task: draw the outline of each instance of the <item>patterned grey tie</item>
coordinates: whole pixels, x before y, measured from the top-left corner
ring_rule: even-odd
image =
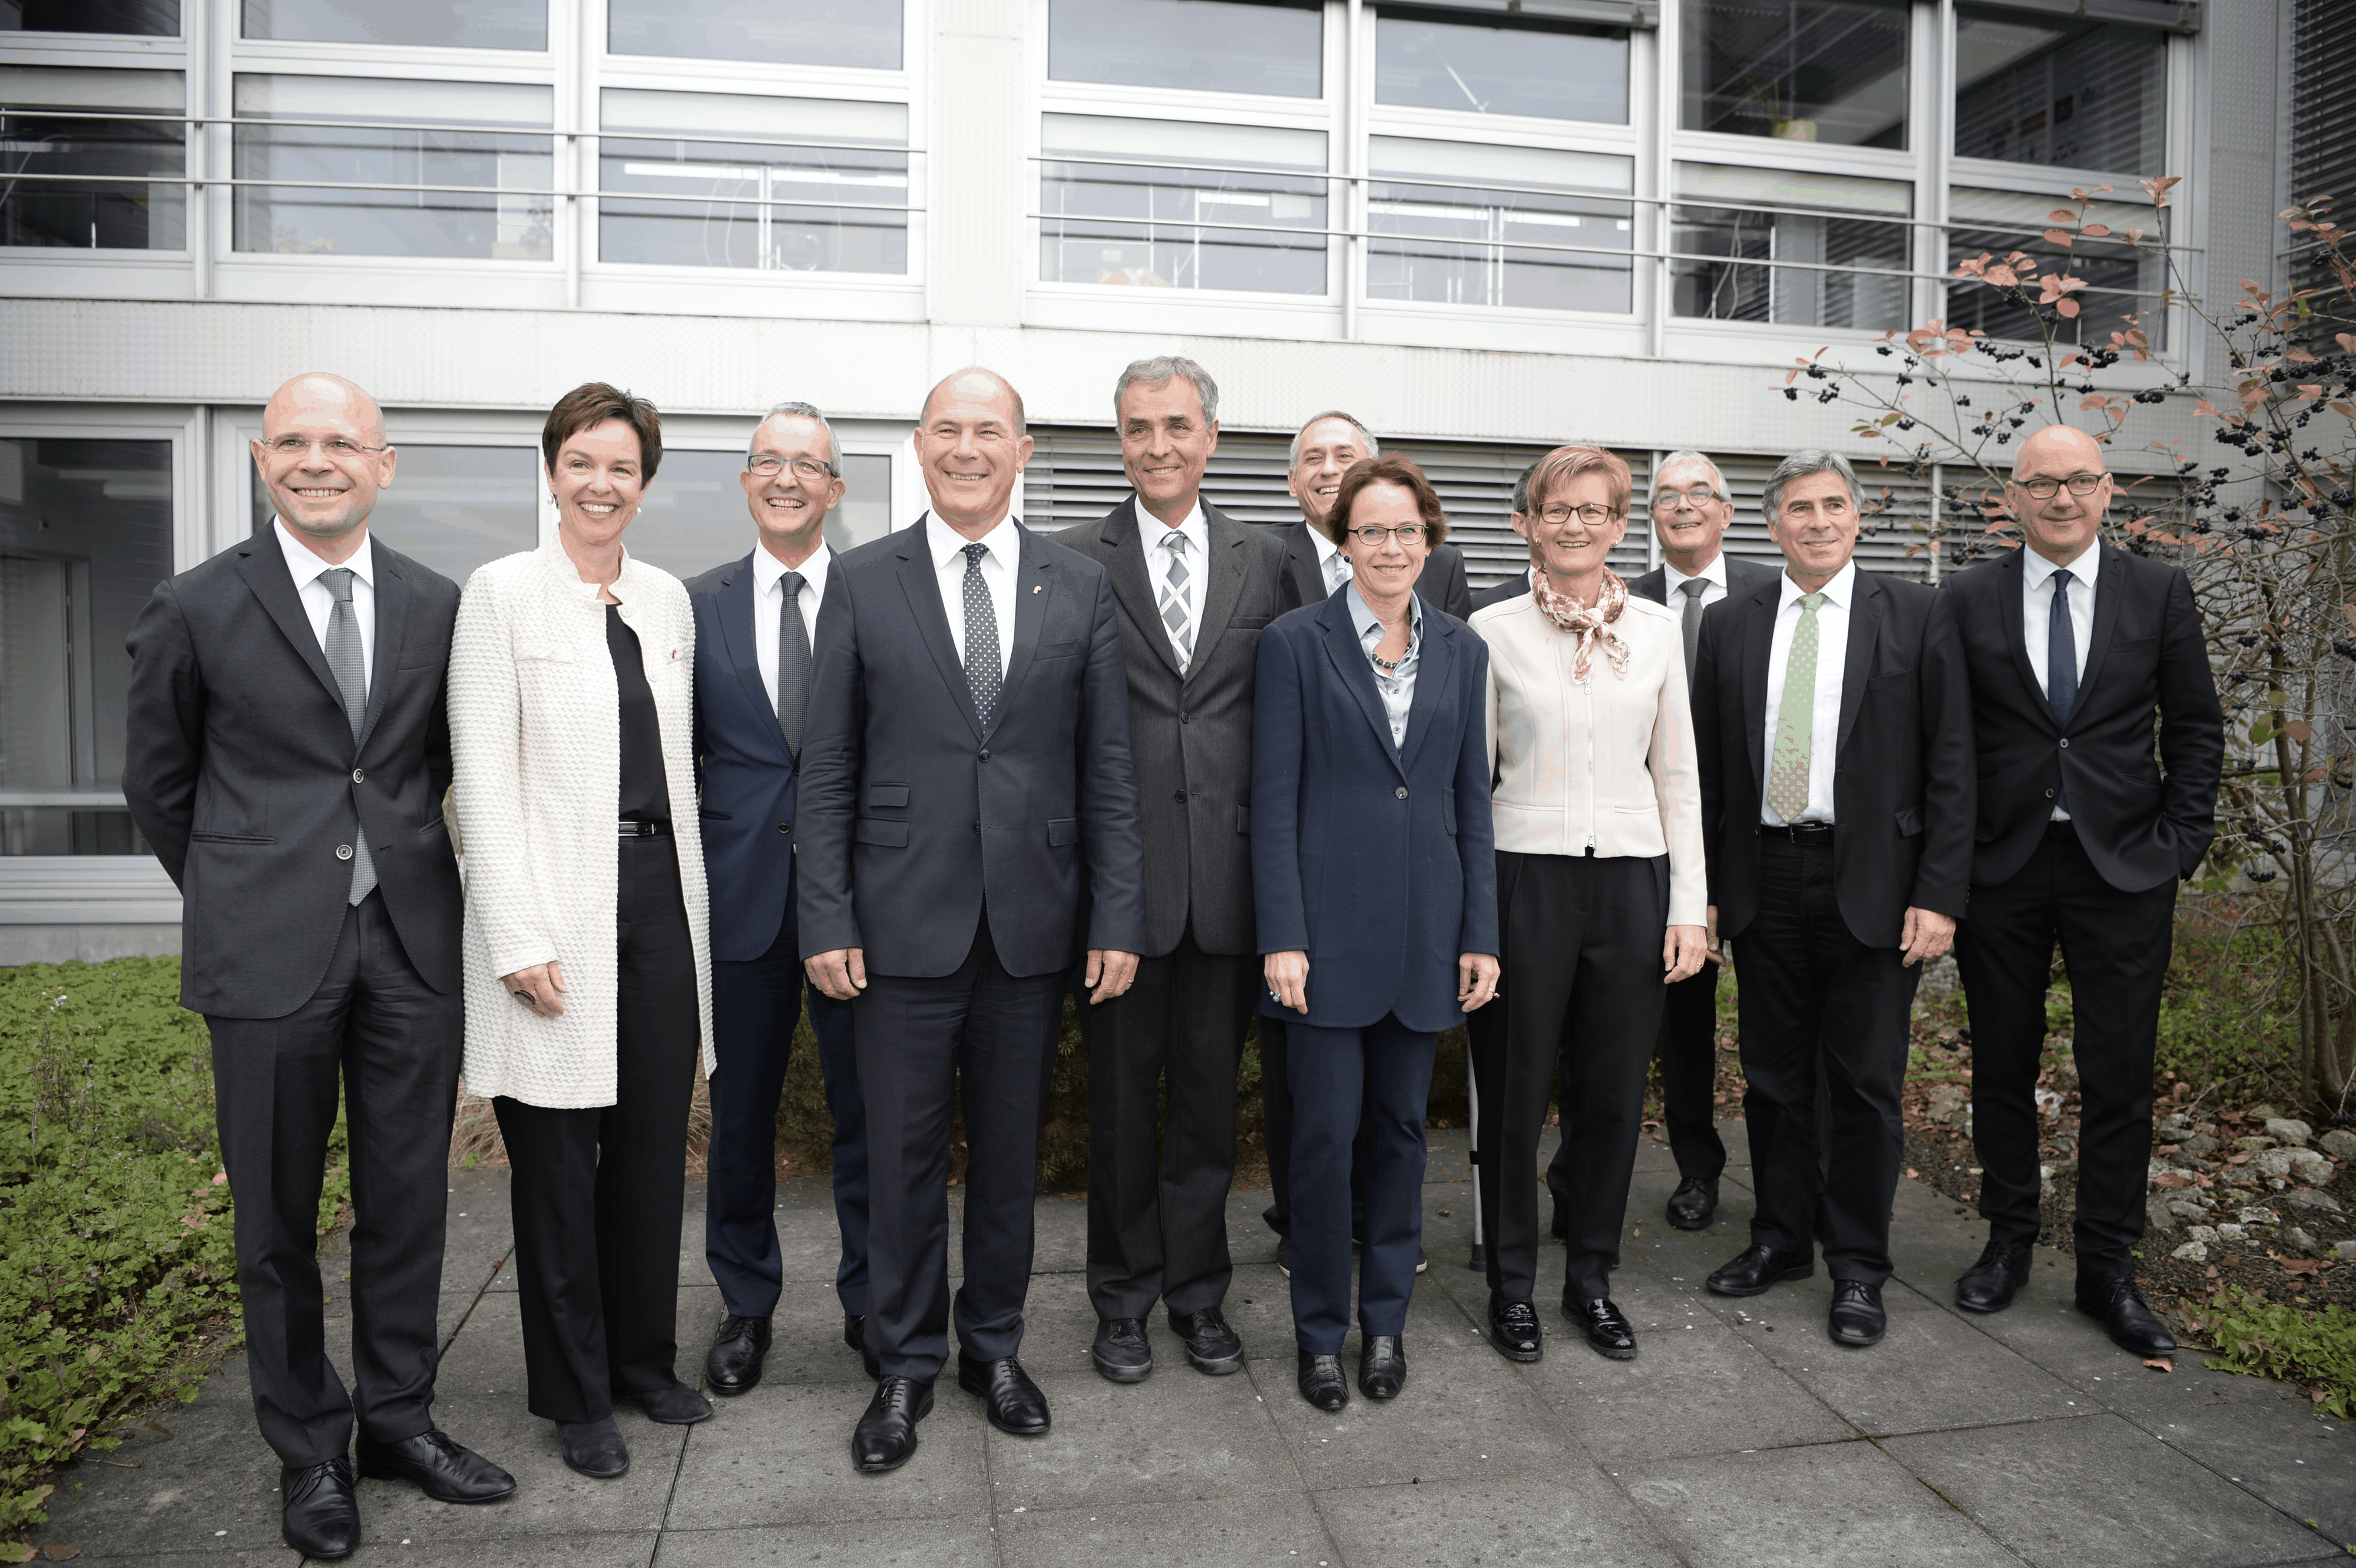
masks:
[[[1697,641],[1701,625],[1704,594],[1709,585],[1707,578],[1697,577],[1687,579],[1680,585],[1680,591],[1687,596],[1682,614],[1682,630],[1686,671],[1690,688],[1697,652]]]
[[[799,755],[809,704],[812,652],[798,601],[806,581],[798,572],[787,571],[779,577],[782,587],[776,672],[776,713],[780,730],[791,751]]]
[[[1164,581],[1160,595],[1159,608],[1178,659],[1180,673],[1185,673],[1190,664],[1194,634],[1186,591],[1190,575],[1185,560],[1187,536],[1173,529],[1166,537],[1168,554]]]
[[[366,666],[353,599],[355,573],[349,568],[330,568],[318,575],[334,599],[326,636],[325,655],[339,687],[355,746],[362,733],[367,699]],[[347,903],[357,907],[378,884],[363,826],[359,827],[352,847],[352,874]]]
[[[979,718],[985,730],[991,724],[1004,679],[995,607],[981,573],[980,563],[989,547],[977,542],[962,547],[968,563],[963,581],[963,599],[966,623],[965,668]]]

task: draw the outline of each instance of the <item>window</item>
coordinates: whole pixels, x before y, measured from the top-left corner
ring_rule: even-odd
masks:
[[[1042,277],[1049,281],[1322,295],[1327,292],[1326,134],[1319,131],[1048,113],[1043,126]]]
[[[0,855],[145,854],[120,795],[130,665],[123,638],[157,583],[173,574],[172,444],[168,440],[0,438]]]
[[[180,250],[186,247],[186,137],[177,117],[184,113],[185,83],[179,71],[0,66],[0,143],[8,161],[0,186],[0,245],[100,250]]]
[[[1626,312],[1632,307],[1631,204],[1594,193],[1632,189],[1634,160],[1622,156],[1377,135],[1371,138],[1367,293],[1369,297],[1509,307]],[[1514,188],[1483,188],[1480,180]]]
[[[2078,317],[2060,321],[2062,340],[2106,345],[2111,332],[2127,330],[2126,316],[2136,313],[2154,349],[2166,346],[2165,274],[2156,251],[2130,248],[2121,240],[2082,240],[2069,251],[2039,238],[2056,207],[2075,208],[2072,199],[2029,191],[1959,188],[1949,191],[1948,265],[1990,252],[1999,257],[2017,250],[2038,258],[2040,270],[2068,269],[2086,280]],[[2011,303],[1991,288],[1958,285],[1947,292],[1950,325],[2015,341],[2036,341],[2041,334],[2028,303]],[[2158,228],[2153,208],[2113,194],[2097,198],[2094,218],[2120,231],[2140,227],[2148,236]]]
[[[1595,33],[1428,18],[1423,13],[1385,10],[1376,16],[1376,101],[1380,104],[1622,124],[1629,119],[1629,46],[1625,33]]]
[[[902,6],[898,0],[609,0],[607,49],[616,55],[685,57],[737,61],[897,70],[903,64]]]
[[[1683,0],[1680,15],[1684,37],[1680,126],[1684,129],[1870,147],[1906,147],[1910,13],[1902,3],[1869,4],[1849,0]]]
[[[744,461],[741,451],[666,449],[659,470],[625,538],[631,553],[685,580],[744,556],[757,540],[739,479]],[[847,454],[839,460],[846,485],[845,499],[826,519],[823,528],[828,545],[838,553],[883,536],[890,528],[891,459],[888,456]]]
[[[548,261],[553,254],[552,91],[548,86],[314,76],[239,74],[233,81],[237,116],[284,124],[238,125],[234,156],[237,188],[234,247],[240,252]],[[517,134],[503,127],[540,127],[541,134]]]
[[[1234,3],[1230,0],[1050,0],[1047,72],[1051,80],[1315,99],[1322,95],[1323,7]]]
[[[0,32],[19,31],[176,37],[181,32],[179,0],[0,0]]]
[[[907,271],[907,111],[905,104],[607,89],[602,95],[599,254],[603,261],[691,266],[903,274]],[[672,132],[669,137],[610,134],[622,132]]]
[[[396,440],[397,459],[394,484],[381,492],[368,521],[371,537],[463,585],[477,568],[495,559],[536,547],[538,453],[534,447],[416,444]],[[274,510],[260,477],[251,466],[253,532],[269,532]]]
[[[548,47],[548,0],[241,0],[241,36],[250,39],[293,40],[390,46],[457,48],[542,51]]]
[[[1954,145],[1957,156],[2147,175],[2160,173],[2165,131],[2165,38],[2158,32],[2123,24],[2082,22],[2062,16],[2024,17],[2014,12],[1959,5],[1955,30],[1956,80]]]
[[[1680,203],[1672,209],[1674,311],[1678,317],[1885,331],[1910,325],[1909,228],[1898,221],[1910,214],[1912,189],[1905,182],[1680,163],[1673,182]],[[1739,205],[1704,205],[1691,199],[1712,199]],[[1826,209],[1856,212],[1858,217],[1836,216]]]

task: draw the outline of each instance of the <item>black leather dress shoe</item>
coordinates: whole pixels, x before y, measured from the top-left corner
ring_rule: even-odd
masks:
[[[1787,1252],[1755,1244],[1708,1275],[1706,1283],[1711,1293],[1740,1298],[1763,1294],[1772,1283],[1812,1277],[1814,1271],[1813,1252]]]
[[[1297,1385],[1302,1398],[1323,1412],[1337,1412],[1345,1407],[1349,1400],[1349,1388],[1338,1355],[1322,1355],[1301,1350],[1297,1351]]]
[[[1543,1330],[1532,1303],[1526,1298],[1502,1302],[1493,1297],[1489,1309],[1490,1342],[1494,1349],[1508,1359],[1519,1363],[1536,1362],[1543,1358]]]
[[[883,1473],[897,1469],[911,1458],[919,1445],[916,1426],[933,1409],[933,1382],[895,1376],[879,1379],[870,1403],[855,1427],[851,1441],[854,1467],[864,1473]]]
[[[1851,1280],[1836,1280],[1828,1320],[1828,1334],[1835,1343],[1850,1348],[1865,1348],[1879,1343],[1886,1335],[1887,1318],[1879,1285]]]
[[[1245,1360],[1240,1338],[1226,1323],[1220,1309],[1215,1306],[1192,1313],[1170,1312],[1169,1326],[1184,1342],[1188,1361],[1197,1371],[1213,1376],[1227,1375],[1241,1369]]]
[[[711,1419],[714,1410],[710,1401],[684,1384],[675,1381],[664,1389],[633,1392],[632,1397],[650,1420],[662,1424],[691,1425]]]
[[[2028,1281],[2032,1251],[2030,1244],[1989,1240],[1977,1260],[1957,1281],[1954,1294],[1959,1307],[1979,1313],[1995,1313],[2008,1306]]]
[[[456,1443],[437,1428],[402,1441],[378,1443],[362,1436],[357,1444],[358,1474],[368,1478],[411,1481],[434,1500],[455,1504],[488,1503],[507,1498],[516,1491],[516,1480],[500,1467]]]
[[[1714,1178],[1687,1178],[1680,1183],[1666,1205],[1666,1218],[1673,1226],[1687,1230],[1707,1230],[1712,1220],[1718,1202],[1718,1181]]]
[[[630,1468],[630,1454],[613,1417],[609,1416],[594,1423],[557,1423],[563,1460],[569,1467],[593,1479],[620,1478]]]
[[[707,1355],[706,1380],[712,1393],[732,1397],[750,1391],[759,1383],[771,1340],[771,1319],[730,1314],[724,1316]]]
[[[880,1379],[882,1374],[879,1356],[866,1345],[864,1337],[865,1316],[861,1315],[845,1314],[843,1341],[859,1355],[867,1375],[872,1380]]]
[[[1368,1399],[1386,1401],[1396,1398],[1407,1381],[1408,1370],[1401,1336],[1366,1336],[1363,1342],[1358,1372],[1358,1388]]]
[[[1051,1414],[1044,1393],[1013,1357],[987,1360],[971,1359],[959,1351],[958,1379],[960,1389],[983,1400],[988,1419],[993,1427],[1011,1435],[1029,1437],[1044,1435],[1050,1429]]]
[[[353,1472],[349,1459],[339,1456],[311,1466],[282,1468],[282,1538],[289,1547],[310,1557],[333,1561],[353,1552],[360,1536]]]
[[[2074,1297],[2078,1309],[2102,1321],[2111,1339],[2121,1348],[2143,1358],[2170,1355],[2179,1348],[2170,1332],[2144,1301],[2132,1277],[2123,1275],[2079,1278]]]
[[[1091,1362],[1102,1377],[1118,1383],[1133,1383],[1146,1380],[1154,1368],[1142,1318],[1101,1318],[1091,1348]]]
[[[1583,1326],[1588,1343],[1598,1354],[1615,1360],[1633,1359],[1637,1350],[1633,1326],[1610,1298],[1581,1300],[1567,1292],[1561,1303],[1565,1315]]]

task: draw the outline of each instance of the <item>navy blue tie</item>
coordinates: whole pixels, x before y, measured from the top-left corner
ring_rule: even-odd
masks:
[[[2058,727],[2066,732],[2077,693],[2078,672],[2073,625],[2067,593],[2072,578],[2069,570],[2056,570],[2051,578],[2053,592],[2049,626],[2047,693],[2050,707]],[[2067,812],[2066,781],[2057,783],[2056,807]]]

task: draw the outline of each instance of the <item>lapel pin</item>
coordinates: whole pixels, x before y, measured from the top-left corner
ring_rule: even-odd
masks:
[[[1044,593],[1044,585],[1034,585],[1033,591],[1034,595]]]

